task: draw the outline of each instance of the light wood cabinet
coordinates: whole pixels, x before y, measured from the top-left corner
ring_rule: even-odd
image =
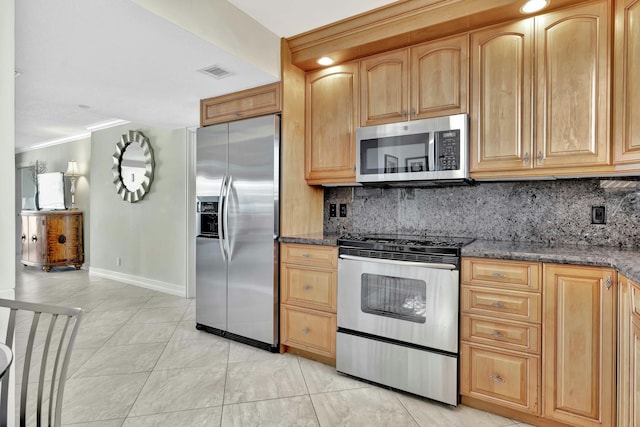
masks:
[[[637,70],[640,70],[640,0],[621,0],[616,2],[615,21],[614,68],[613,121],[613,129],[616,164],[636,164],[640,162],[640,74]]]
[[[354,62],[312,72],[306,74],[305,141],[305,177],[308,184],[355,183],[355,132],[357,127],[359,82],[358,64]]]
[[[204,99],[200,101],[201,127],[207,126],[220,123],[224,123],[237,120],[280,112],[281,110],[281,91],[280,82],[267,85],[213,98]]]
[[[576,426],[613,426],[615,421],[616,393],[616,377],[615,338],[616,326],[615,307],[616,295],[615,271],[607,268],[544,264],[543,297],[544,298],[542,372],[543,417]]]
[[[533,54],[534,39],[533,35],[534,23],[532,18],[471,33],[470,39],[471,55],[470,150],[470,171],[527,170],[533,166],[532,112]]]
[[[542,270],[540,263],[473,258],[466,258],[462,259],[461,276],[461,318],[460,391],[464,402],[466,397],[527,413],[538,415],[540,410],[539,395],[541,360],[541,321],[542,311],[540,287]]]
[[[84,261],[83,240],[83,217],[80,211],[72,210],[68,211],[25,211],[21,212],[22,230],[22,256],[21,261],[23,265],[40,267],[45,271],[50,271],[52,267],[73,265],[76,269],[80,269]]]
[[[336,317],[337,271],[337,247],[281,243],[281,263],[280,267],[281,287],[280,292],[281,314],[281,342],[284,350],[296,352],[302,350],[306,356],[310,356],[331,364],[335,364],[335,353],[337,321]]]
[[[609,114],[609,2],[601,1],[538,16],[535,20],[536,30],[536,61],[537,77],[535,166],[544,168],[598,165],[607,165],[610,159]]]
[[[430,42],[366,58],[360,61],[361,88],[360,93],[360,125],[365,126],[462,113],[467,112],[468,64],[468,41],[466,33],[457,36]]]
[[[617,380],[618,384],[617,427],[640,427],[640,310],[640,286],[619,274],[618,287],[618,365]]]
[[[536,17],[471,33],[471,158],[470,169],[472,178],[490,178],[511,176],[584,174],[611,171],[611,142],[609,137],[610,73],[609,59],[610,27],[610,1],[592,2],[540,15]]]

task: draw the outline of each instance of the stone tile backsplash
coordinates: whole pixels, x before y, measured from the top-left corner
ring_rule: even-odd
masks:
[[[454,186],[435,188],[385,188],[363,187],[325,189],[325,232],[340,234],[350,232],[373,233],[402,233],[471,237],[489,240],[520,241],[536,243],[598,245],[632,247],[640,247],[640,191],[606,191],[600,187],[600,179],[569,179],[565,180],[537,181],[481,182],[471,186]],[[591,224],[591,206],[606,206],[606,224]],[[348,210],[347,218],[329,217],[329,203],[346,203]]]

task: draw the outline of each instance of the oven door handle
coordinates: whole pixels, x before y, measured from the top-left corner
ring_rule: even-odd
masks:
[[[402,261],[385,259],[373,258],[362,257],[350,255],[345,255],[343,254],[338,256],[341,259],[382,264],[394,265],[403,266],[412,266],[417,267],[438,269],[449,270],[454,270],[458,267],[452,264],[442,263],[427,263],[408,261]]]

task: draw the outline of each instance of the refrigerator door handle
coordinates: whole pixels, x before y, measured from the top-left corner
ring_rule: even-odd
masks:
[[[228,176],[227,187],[225,197],[224,208],[223,229],[225,238],[224,241],[225,242],[227,258],[231,261],[232,254],[230,242],[231,238],[229,234],[228,227],[228,217],[229,205],[232,198],[231,194],[232,190],[233,177],[230,175]]]
[[[225,175],[223,179],[220,191],[217,216],[218,215],[218,238],[223,260],[226,262],[227,260],[227,256],[224,243],[225,239],[225,228],[224,226],[225,218],[223,218],[222,213],[224,211],[224,207],[223,207],[226,203],[226,199],[225,192],[226,188],[227,176]]]

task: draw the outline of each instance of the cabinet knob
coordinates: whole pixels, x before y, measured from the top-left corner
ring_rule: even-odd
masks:
[[[416,118],[417,114],[416,115],[416,111],[414,107],[412,107],[411,110],[411,116],[414,118]]]
[[[31,240],[34,242],[36,242],[38,239],[37,235],[32,235]]]
[[[491,335],[497,338],[502,338],[504,337],[504,333],[503,335],[502,333],[498,331],[494,331]]]
[[[26,236],[27,235],[23,234],[22,233],[21,238],[24,242],[26,240]]]
[[[498,301],[496,301],[491,304],[494,307],[498,308],[502,308],[506,307],[505,304],[502,303]]]
[[[402,114],[403,120],[406,120],[407,118],[407,112],[406,110],[402,110]]]
[[[302,253],[301,256],[305,258],[309,258],[310,256],[310,254],[308,253]]]
[[[492,380],[497,383],[503,383],[506,381],[503,378],[498,375],[493,375],[489,377]]]
[[[545,159],[544,158],[542,151],[539,151],[538,154],[537,158],[539,162],[541,162]]]
[[[307,291],[311,290],[311,286],[307,284],[308,285],[304,285],[303,288],[303,290]]]
[[[610,289],[612,285],[612,278],[613,277],[609,276],[608,277],[606,280],[605,285],[607,289],[607,290],[611,290]]]
[[[492,274],[491,272],[491,276],[497,278],[506,278],[506,276],[502,273],[497,272],[493,272]]]
[[[526,152],[523,159],[523,163],[525,164],[529,164],[530,158],[530,156],[528,152]]]
[[[301,332],[306,335],[307,334],[309,334],[310,330],[306,328],[303,328]]]
[[[66,236],[62,235],[59,235],[57,239],[58,243],[60,244],[64,244],[66,241]]]

